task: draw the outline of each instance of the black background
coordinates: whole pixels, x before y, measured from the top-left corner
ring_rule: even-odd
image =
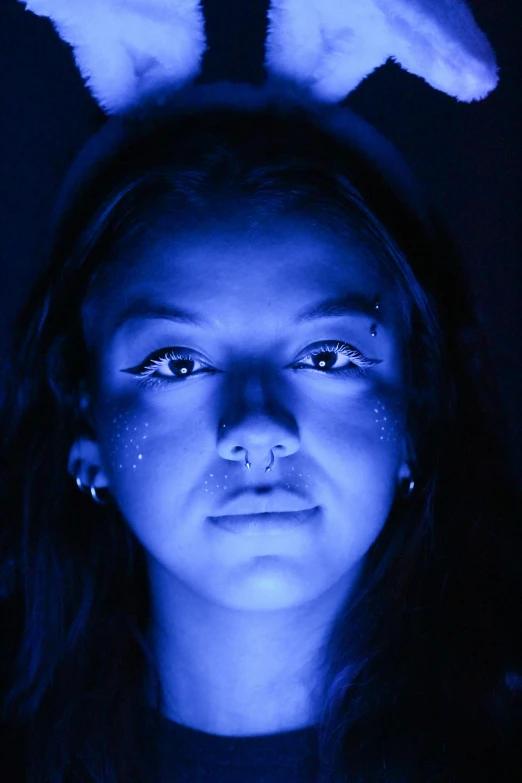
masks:
[[[522,184],[521,150],[522,8],[518,0],[468,0],[476,20],[493,45],[500,67],[500,84],[485,100],[467,104],[438,91],[391,61],[366,78],[345,102],[384,133],[402,152],[425,184],[458,240],[472,274],[473,284],[493,349],[492,360],[510,426],[513,454],[522,486],[522,308],[521,228]],[[42,262],[42,246],[47,220],[62,177],[81,145],[104,123],[104,115],[89,94],[76,67],[70,47],[59,38],[49,20],[30,13],[17,0],[0,0],[0,101],[1,117],[0,196],[1,265],[0,288],[0,351],[8,340],[10,323]],[[262,66],[267,0],[206,0],[204,6],[208,46],[200,81],[224,80],[260,82],[265,77]]]

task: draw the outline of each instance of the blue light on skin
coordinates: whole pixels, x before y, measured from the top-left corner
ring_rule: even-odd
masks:
[[[149,635],[159,667],[167,717],[208,733],[226,735],[271,734],[314,724],[314,696],[319,680],[315,659],[335,616],[349,597],[368,551],[384,526],[401,478],[410,475],[405,427],[404,343],[406,330],[392,286],[379,272],[370,249],[354,237],[341,239],[308,215],[281,216],[253,223],[238,209],[215,221],[209,216],[176,233],[161,227],[145,241],[136,240],[113,264],[110,278],[83,308],[85,336],[95,359],[96,375],[82,402],[94,425],[97,441],[78,439],[71,449],[69,465],[81,457],[83,480],[92,466],[99,468],[95,485],[108,487],[122,514],[146,551],[154,618]],[[230,493],[240,488],[278,484],[306,496],[310,507],[321,506],[317,522],[279,535],[248,537],[217,529],[207,518],[218,515]],[[326,341],[348,343],[369,358],[381,360],[364,375],[328,375],[310,356],[310,350]],[[377,336],[370,336],[376,318],[356,312],[293,324],[299,312],[340,293],[356,293],[380,302]],[[170,308],[188,309],[209,321],[202,327],[162,318],[135,317],[115,328],[132,303],[145,298]],[[196,355],[189,364],[163,362],[159,372],[165,383],[146,388],[132,372],[152,354],[174,347]],[[352,366],[344,354],[331,355],[330,367]],[[265,474],[272,448],[275,460],[271,473]],[[247,449],[252,469],[244,468]]]

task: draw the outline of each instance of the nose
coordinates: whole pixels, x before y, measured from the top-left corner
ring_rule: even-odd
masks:
[[[251,466],[251,470],[263,470],[271,464],[272,460],[271,449],[274,456],[274,465],[278,458],[289,456],[295,453],[299,447],[299,439],[294,428],[287,426],[268,417],[259,415],[250,417],[237,425],[222,424],[220,439],[218,445],[218,453],[223,459],[244,463],[248,452],[248,461]]]

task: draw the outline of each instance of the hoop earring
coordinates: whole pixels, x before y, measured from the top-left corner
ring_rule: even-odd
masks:
[[[98,496],[97,491],[98,490],[92,484],[90,487],[90,493],[94,501],[99,504],[105,504],[107,501]]]
[[[77,460],[74,465],[75,477],[76,484],[78,488],[81,491],[86,494],[90,494],[94,501],[99,504],[106,504],[108,493],[106,489],[102,489],[103,493],[107,493],[107,497],[101,497],[93,483],[85,486],[80,479],[79,470],[81,464],[80,460]],[[93,482],[97,472],[97,468],[91,468],[91,481]]]

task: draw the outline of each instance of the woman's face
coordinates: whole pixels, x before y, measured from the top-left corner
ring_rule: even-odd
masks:
[[[350,582],[386,522],[400,478],[409,474],[405,439],[404,330],[397,300],[385,279],[377,274],[370,250],[355,239],[342,239],[307,215],[281,216],[260,221],[254,229],[239,211],[224,220],[207,219],[182,234],[163,229],[115,259],[113,279],[84,309],[84,329],[97,369],[86,397],[97,438],[90,446],[90,464],[101,468],[95,485],[107,485],[123,516],[145,549],[149,573],[207,602],[238,609],[278,609],[318,598],[336,585]],[[227,514],[227,503],[239,497],[255,512],[263,500],[275,498],[274,511],[287,509],[291,500],[316,511],[311,521],[281,532],[234,533],[213,524],[209,518]],[[328,299],[346,297],[346,308],[315,318],[301,317]],[[361,357],[379,361],[362,376],[356,370]],[[77,440],[69,459],[85,455],[86,442]],[[194,313],[194,323],[173,317],[175,310]],[[352,360],[336,348],[354,348]],[[270,472],[265,473],[272,449],[275,461]],[[370,304],[366,313],[355,307],[364,301]],[[180,359],[161,358],[170,352],[181,355]],[[251,469],[244,467],[247,451]]]

